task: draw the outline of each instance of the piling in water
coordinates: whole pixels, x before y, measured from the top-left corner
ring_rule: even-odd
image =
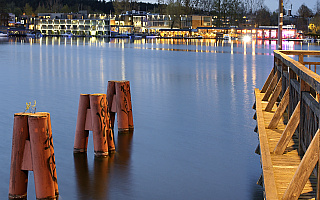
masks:
[[[14,119],[11,165],[9,189],[9,199],[27,199],[28,171],[34,171],[34,178],[36,194],[36,199],[56,199],[59,193],[58,188],[55,161],[50,115],[49,113],[37,113],[33,114],[29,113],[15,113]]]
[[[110,111],[111,127],[114,128],[115,113],[117,113],[118,131],[121,132],[127,132],[134,129],[133,121],[132,108],[131,97],[130,86],[130,82],[126,80],[122,80],[124,81],[108,81],[107,94],[107,98],[109,103],[108,107]]]
[[[76,129],[74,145],[74,153],[85,152],[87,151],[88,135],[90,130],[93,132],[93,136],[94,148],[95,156],[100,157],[107,156],[109,152],[115,151],[115,148],[113,136],[113,132],[110,126],[110,118],[108,110],[106,94],[81,94],[79,102],[78,115]]]

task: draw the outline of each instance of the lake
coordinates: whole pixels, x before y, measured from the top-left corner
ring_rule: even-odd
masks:
[[[273,65],[273,51],[277,47],[276,43],[262,40],[248,42],[236,41],[158,39],[142,40],[85,38],[47,38],[38,39],[0,38],[0,81],[1,89],[0,130],[2,137],[0,143],[1,159],[0,176],[0,199],[6,199],[8,195],[14,113],[23,112],[27,102],[37,101],[36,110],[49,112],[51,116],[60,199],[68,200],[107,199],[242,199],[262,199],[262,186],[255,185],[262,171],[260,167],[260,156],[254,153],[258,143],[258,137],[254,130],[256,123],[253,119],[254,87],[261,89]],[[87,154],[73,155],[73,147],[79,99],[80,93],[106,93],[108,80],[130,80],[135,131],[131,134],[119,134],[115,126],[115,137],[116,153],[107,158],[94,159],[92,133],[90,132]],[[284,42],[283,49],[306,50],[320,50],[318,44]],[[35,199],[33,173],[29,171],[28,199]]]

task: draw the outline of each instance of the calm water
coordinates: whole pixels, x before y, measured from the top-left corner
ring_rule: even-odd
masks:
[[[261,88],[271,69],[273,61],[273,51],[276,47],[275,43],[255,41],[249,43],[233,42],[217,42],[213,40],[140,40],[133,42],[126,40],[100,40],[92,38],[44,38],[40,40],[0,39],[0,94],[0,130],[2,137],[0,144],[0,198],[6,200],[8,193],[13,122],[14,113],[24,111],[25,102],[37,100],[37,111],[46,111],[51,113],[60,198],[65,200],[82,199],[242,199],[262,199],[262,188],[256,184],[261,172],[259,157],[254,151],[258,143],[257,134],[253,132],[256,123],[252,118],[253,91],[255,87]],[[131,80],[131,87],[135,130],[133,134],[118,135],[115,129],[117,154],[105,159],[94,159],[92,134],[90,134],[87,156],[73,156],[73,145],[79,97],[80,93],[105,93],[108,80],[124,80]],[[319,46],[296,43],[284,43],[285,49],[319,49]],[[33,175],[30,171],[28,194],[28,199],[35,199]]]

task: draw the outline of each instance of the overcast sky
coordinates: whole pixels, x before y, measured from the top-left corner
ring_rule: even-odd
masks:
[[[314,12],[315,8],[315,7],[317,0],[283,0],[284,1],[284,5],[285,9],[289,9],[291,6],[292,3],[292,13],[294,16],[297,12],[297,11],[299,8],[303,3]],[[271,12],[277,10],[279,6],[279,0],[265,0],[265,5],[269,8]]]

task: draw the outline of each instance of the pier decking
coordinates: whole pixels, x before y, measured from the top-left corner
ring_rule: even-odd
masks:
[[[319,199],[319,171],[318,167],[320,138],[318,129],[319,125],[320,106],[319,105],[320,83],[320,76],[315,73],[316,67],[320,62],[304,62],[303,57],[313,55],[320,55],[319,51],[274,51],[274,66],[265,84],[261,90],[255,88],[255,103],[253,107],[256,111],[254,118],[257,122],[257,126],[255,130],[259,136],[259,145],[255,152],[261,155],[261,160],[262,174],[258,182],[264,187],[264,193],[265,199]],[[287,55],[298,55],[298,62]]]

